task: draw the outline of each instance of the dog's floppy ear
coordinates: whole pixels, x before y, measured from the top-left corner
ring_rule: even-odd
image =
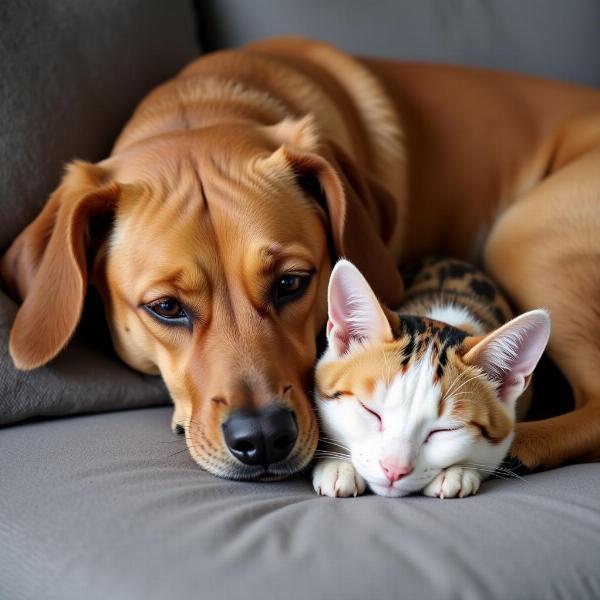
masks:
[[[37,368],[54,358],[67,343],[79,322],[84,302],[87,284],[87,262],[86,247],[91,216],[113,212],[119,195],[119,185],[110,182],[103,168],[87,163],[75,162],[69,166],[60,185],[51,196],[41,213],[13,242],[0,263],[0,273],[13,295],[23,301],[18,311],[11,332],[9,349],[16,368],[27,370]]]
[[[298,121],[285,120],[272,128],[282,145],[270,156],[263,161],[263,169],[269,169],[273,173],[290,168],[304,191],[324,197],[337,258],[344,257],[354,263],[363,274],[380,300],[390,306],[398,305],[402,299],[404,290],[403,282],[390,247],[393,233],[402,217],[398,212],[398,202],[382,185],[354,165],[353,161],[334,142],[319,139],[315,133],[314,120],[310,115]]]

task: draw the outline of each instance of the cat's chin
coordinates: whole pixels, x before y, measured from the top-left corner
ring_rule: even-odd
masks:
[[[375,494],[386,497],[400,497],[408,495],[415,492],[413,490],[409,490],[396,488],[388,485],[381,485],[369,483],[369,487]]]

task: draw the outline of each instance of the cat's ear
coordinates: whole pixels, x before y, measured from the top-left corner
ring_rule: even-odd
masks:
[[[329,346],[338,355],[344,354],[352,342],[388,342],[393,340],[392,330],[384,312],[377,298],[365,278],[355,266],[347,260],[342,259],[335,265],[330,278],[328,292],[328,300],[329,320],[327,326],[327,335]]]
[[[548,342],[551,326],[549,315],[546,310],[540,309],[522,314],[481,339],[463,355],[463,361],[467,364],[479,366],[494,380],[499,384],[500,399],[509,403],[515,402],[527,387],[534,369],[542,355]]]

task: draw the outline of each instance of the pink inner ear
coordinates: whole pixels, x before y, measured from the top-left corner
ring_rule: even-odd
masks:
[[[333,344],[336,353],[340,355],[345,354],[348,350],[351,342],[353,338],[345,331],[337,329],[333,332],[333,336],[330,340],[330,344]]]
[[[333,269],[328,289],[329,319],[327,329],[329,341],[339,354],[346,352],[352,340],[385,341],[393,339],[390,326],[379,302],[365,279],[357,268],[347,260],[340,260]]]
[[[533,372],[546,347],[550,331],[550,323],[547,313],[542,310],[534,310],[519,316],[486,337],[466,355],[465,359],[483,368],[491,377],[500,383],[500,395],[503,400],[514,401],[526,388],[531,378]]]
[[[349,332],[340,327],[336,327],[331,319],[328,320],[326,330],[329,343],[335,350],[336,354],[340,355],[346,353],[349,347],[351,339]]]

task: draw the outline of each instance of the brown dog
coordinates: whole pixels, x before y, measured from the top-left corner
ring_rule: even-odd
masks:
[[[554,328],[549,351],[573,386],[578,410],[556,419],[520,425],[513,452],[529,468],[600,458],[600,380],[594,369],[600,362],[600,313],[594,305],[600,290],[600,268],[596,257],[600,242],[600,94],[594,90],[517,76],[463,69],[355,60],[324,44],[300,39],[279,39],[200,58],[144,99],[118,140],[111,156],[97,165],[74,162],[41,214],[16,240],[2,261],[2,276],[23,302],[12,329],[10,350],[17,367],[30,370],[51,360],[66,344],[79,321],[88,278],[102,293],[115,345],[120,356],[135,369],[163,375],[175,403],[174,425],[183,424],[191,453],[198,463],[215,474],[236,478],[277,478],[302,468],[310,460],[319,436],[308,394],[316,351],[315,339],[326,319],[325,292],[333,255],[347,256],[361,269],[383,301],[393,305],[402,298],[402,282],[394,266],[405,259],[433,253],[481,258],[521,311],[544,305],[551,309]]]

